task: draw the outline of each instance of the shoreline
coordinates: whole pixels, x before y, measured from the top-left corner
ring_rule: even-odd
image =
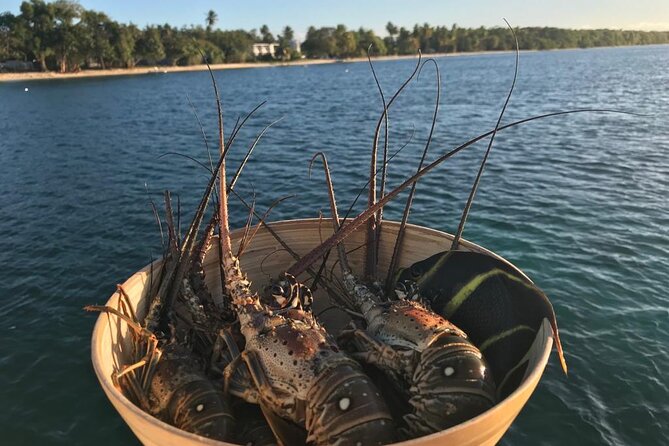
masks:
[[[10,82],[44,80],[67,79],[125,76],[155,74],[164,74],[182,72],[207,71],[207,65],[201,64],[186,66],[164,66],[125,68],[84,70],[75,73],[39,72],[0,73],[0,83]],[[303,59],[286,62],[255,62],[210,64],[212,71],[242,69],[319,65],[341,63],[353,63],[368,62],[367,57],[343,59]],[[495,55],[514,54],[514,50],[501,50],[499,51],[481,51],[450,53],[440,53],[424,54],[422,58],[463,57],[485,55]],[[520,53],[533,53],[545,51],[566,51],[610,48],[643,47],[652,45],[633,45],[631,46],[614,46],[583,48],[559,48],[543,50],[520,50]],[[389,55],[372,57],[372,61],[385,61],[415,59],[418,55]]]
[[[5,82],[44,80],[89,78],[157,74],[163,74],[181,72],[206,71],[208,66],[202,65],[178,66],[164,66],[90,70],[84,70],[74,73],[38,72],[0,73],[0,83]],[[256,62],[211,64],[212,71],[236,69],[283,67],[317,65],[341,63],[353,63],[368,62],[366,57],[344,59],[305,59],[289,62]],[[424,58],[435,57],[447,57],[470,56],[493,54],[504,54],[513,53],[513,51],[483,51],[479,52],[447,53],[435,53],[423,56]],[[415,59],[418,55],[392,55],[372,57],[372,61],[381,61]],[[520,52],[534,52],[532,49]]]

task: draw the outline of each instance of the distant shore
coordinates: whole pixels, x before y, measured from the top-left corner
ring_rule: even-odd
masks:
[[[8,82],[30,80],[41,80],[87,78],[98,77],[156,74],[179,72],[204,71],[208,69],[206,65],[193,65],[189,66],[161,66],[151,67],[147,66],[124,69],[84,70],[74,73],[38,72],[0,73],[0,82]],[[212,70],[240,69],[313,65],[341,63],[367,62],[366,57],[346,59],[304,59],[288,62],[259,62],[214,64],[210,66]],[[510,51],[488,51],[486,52],[440,53],[425,55],[423,57],[468,56],[487,54],[499,54],[510,53]],[[396,56],[386,56],[372,57],[373,61],[416,59],[416,55],[400,55]]]

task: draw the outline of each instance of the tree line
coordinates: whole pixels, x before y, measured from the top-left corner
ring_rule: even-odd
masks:
[[[384,39],[368,29],[350,30],[345,26],[309,28],[299,53],[294,48],[294,31],[287,25],[276,38],[265,24],[258,30],[222,30],[214,28],[218,18],[213,10],[203,16],[203,25],[177,28],[169,25],[152,25],[141,28],[135,25],[116,22],[102,12],[88,10],[72,0],[58,0],[48,3],[43,0],[30,0],[21,2],[20,13],[16,15],[6,12],[0,14],[0,61],[13,60],[31,62],[40,70],[77,71],[82,68],[130,68],[140,65],[189,65],[202,63],[206,60],[211,63],[227,63],[256,61],[252,48],[254,43],[277,43],[276,58],[290,60],[302,57],[315,58],[345,58],[365,56],[371,44],[378,55],[397,55],[414,54],[420,49],[425,53],[443,53],[510,50],[514,48],[513,37],[507,28],[461,28],[456,25],[448,26],[415,25],[412,29],[396,26],[389,22],[386,27],[387,35]],[[576,30],[542,27],[518,28],[517,32],[520,49],[585,48],[599,46],[636,45],[669,43],[669,32],[649,32],[614,30]]]
[[[373,31],[362,28],[356,30],[348,30],[343,24],[335,27],[309,28],[301,50],[309,57],[344,58],[366,56],[369,45],[373,43],[374,53],[380,55],[406,55],[415,54],[420,49],[424,54],[511,50],[515,49],[515,42],[512,34],[506,27],[478,28],[462,28],[454,24],[450,26],[432,26],[428,24],[416,25],[411,29],[396,26],[392,22],[388,22],[386,29],[388,36],[383,39],[375,35]],[[603,29],[587,30],[577,30],[546,27],[525,27],[516,29],[520,50],[536,50],[658,44],[669,44],[669,32],[647,32]]]
[[[255,61],[252,49],[254,43],[266,41],[279,43],[281,48],[277,57],[288,60],[300,56],[291,51],[290,44],[294,37],[293,31],[288,25],[276,39],[265,25],[258,31],[213,29],[218,17],[214,11],[209,11],[204,18],[206,26],[174,27],[167,24],[146,26],[142,29],[133,24],[118,23],[102,12],[84,9],[80,4],[70,0],[58,0],[48,3],[42,0],[29,0],[21,3],[18,16],[7,12],[0,14],[0,60],[34,61],[39,70],[56,70],[60,72],[77,71],[82,68],[130,68],[140,65],[186,65],[201,64],[205,59],[211,63]]]

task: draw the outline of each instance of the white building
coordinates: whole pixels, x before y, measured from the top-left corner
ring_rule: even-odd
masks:
[[[272,58],[276,58],[276,51],[279,46],[277,43],[254,43],[253,46],[253,53],[255,57],[269,56]]]

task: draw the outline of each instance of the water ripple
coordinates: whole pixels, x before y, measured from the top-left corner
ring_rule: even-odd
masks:
[[[646,119],[600,113],[545,119],[499,133],[464,236],[501,254],[525,270],[550,296],[558,317],[570,371],[566,379],[552,359],[537,391],[501,443],[509,445],[610,444],[666,444],[669,415],[669,298],[665,289],[669,281],[669,136],[665,127],[669,114],[669,46],[529,53],[521,57],[520,79],[504,122],[556,110],[585,107],[610,107],[647,113]],[[213,142],[216,117],[207,73],[192,72],[157,76],[0,84],[0,132],[0,235],[0,339],[0,402],[0,429],[7,444],[128,444],[136,441],[106,400],[91,370],[89,340],[94,318],[81,312],[82,305],[103,302],[119,282],[160,253],[160,241],[147,203],[149,196],[160,203],[163,188],[178,193],[186,214],[194,209],[206,177],[201,167],[164,153],[176,150],[206,162],[207,155],[185,94],[189,94]],[[275,209],[273,219],[315,217],[327,202],[322,176],[307,179],[307,161],[316,150],[328,153],[340,205],[350,204],[366,179],[373,129],[380,112],[378,94],[366,64],[218,71],[228,128],[263,98],[270,101],[241,133],[229,164],[238,164],[250,139],[267,123],[283,116],[257,149],[238,186],[245,196],[257,191],[259,209],[283,194],[298,194]],[[493,127],[510,80],[513,57],[498,55],[440,59],[444,84],[439,122],[429,159]],[[454,232],[486,144],[478,144],[455,157],[420,182],[411,222]],[[428,133],[434,98],[434,82],[423,75],[394,105],[390,117],[391,151],[400,147],[415,128],[414,139],[390,166],[389,184],[397,184],[414,170]],[[378,62],[376,69],[387,93],[398,87],[413,68],[414,61]],[[232,203],[233,226],[243,225],[246,214],[239,203]],[[386,209],[388,218],[399,218],[403,204],[397,201]]]

